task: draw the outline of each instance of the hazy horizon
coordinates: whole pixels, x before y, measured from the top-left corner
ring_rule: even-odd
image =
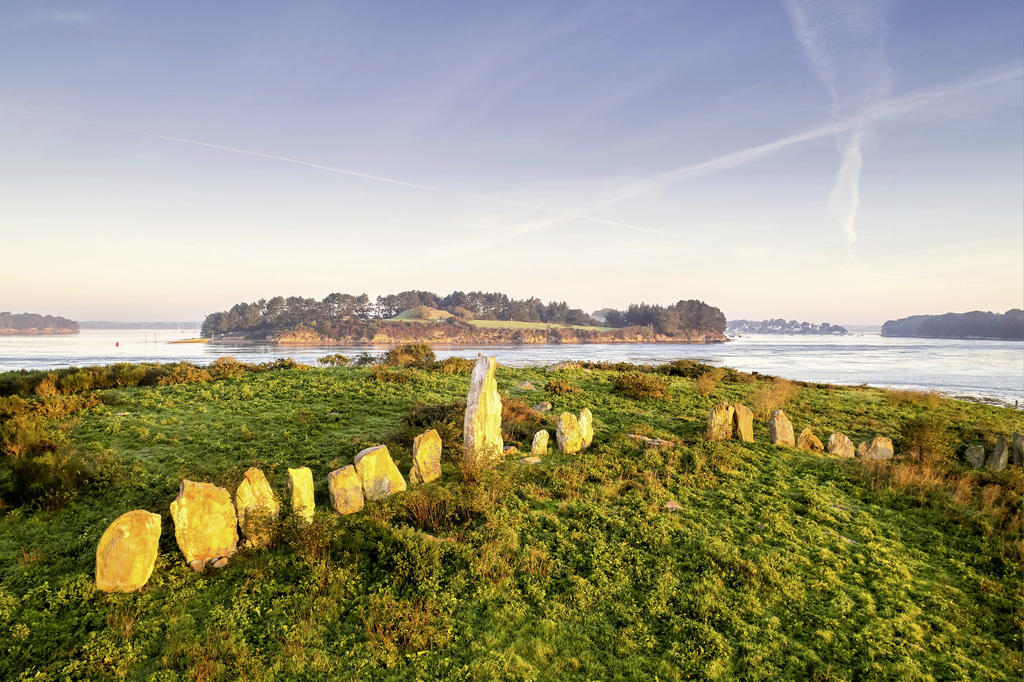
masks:
[[[777,318],[865,325],[917,314],[1024,307],[1024,69],[1020,41],[1024,8],[1019,2],[963,3],[804,2],[683,5],[675,2],[371,4],[321,2],[151,6],[113,0],[68,4],[17,0],[0,7],[0,226],[6,238],[0,309],[61,315],[78,320],[170,319],[195,320],[244,300],[296,295],[320,299],[332,292],[383,294],[409,289],[494,291],[566,302],[584,310],[696,298],[722,309],[729,319]]]

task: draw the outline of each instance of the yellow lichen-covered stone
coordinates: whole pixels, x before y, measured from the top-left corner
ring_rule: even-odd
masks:
[[[183,480],[178,497],[169,505],[174,524],[177,543],[188,562],[205,562],[211,559],[230,556],[235,553],[238,539],[236,512],[229,492],[225,489],[212,484]]]
[[[541,430],[536,432],[533,438],[531,446],[531,455],[544,455],[548,453],[549,434],[547,430]]]
[[[815,436],[810,428],[805,428],[800,434],[797,439],[796,446],[799,449],[807,450],[813,452],[824,452],[824,447],[821,441]]]
[[[579,414],[578,421],[582,434],[582,448],[586,448],[590,446],[593,440],[594,435],[593,422],[593,416],[589,408],[583,408]]]
[[[501,431],[501,419],[502,405],[495,378],[497,363],[496,358],[480,356],[477,360],[473,369],[464,420],[464,458],[474,462],[495,461],[501,458],[504,447]]]
[[[243,480],[236,491],[235,502],[239,526],[250,547],[262,546],[268,544],[272,533],[272,527],[278,516],[280,505],[263,472],[259,468],[252,467],[245,472]]]
[[[361,480],[354,466],[350,465],[331,472],[328,476],[328,488],[332,506],[339,514],[350,514],[362,510],[364,506],[364,499]]]
[[[131,592],[139,589],[147,583],[152,574],[158,551],[161,526],[161,516],[142,510],[134,510],[121,515],[104,532],[97,547],[95,583],[97,589],[106,592]]]
[[[570,454],[579,452],[583,446],[583,433],[576,416],[568,412],[564,412],[560,414],[557,425],[556,438],[559,450],[564,453]]]
[[[362,483],[365,498],[372,501],[381,499],[395,493],[407,490],[406,482],[392,459],[386,446],[380,445],[365,449],[356,455],[354,459],[355,468]]]
[[[734,410],[733,419],[736,437],[743,442],[753,442],[753,412],[743,404],[736,402],[733,406]]]
[[[307,467],[288,468],[288,486],[291,498],[292,508],[294,514],[308,521],[312,519],[315,509],[315,504],[312,471]]]
[[[706,437],[712,441],[722,441],[731,439],[733,434],[734,406],[727,404],[721,404],[716,406],[710,411],[708,420]]]
[[[769,430],[770,440],[772,444],[791,447],[795,447],[795,439],[792,424],[782,409],[778,409],[772,412],[769,423]]]
[[[829,436],[827,447],[827,453],[841,457],[854,457],[855,453],[855,448],[853,443],[845,434],[839,433],[834,433]]]
[[[414,438],[413,444],[412,465],[409,474],[409,484],[415,484],[431,482],[441,477],[441,462],[442,442],[436,430],[432,429]]]
[[[876,436],[869,442],[862,442],[856,452],[857,456],[866,459],[875,459],[884,460],[891,459],[894,455],[894,447],[892,441],[888,437]]]

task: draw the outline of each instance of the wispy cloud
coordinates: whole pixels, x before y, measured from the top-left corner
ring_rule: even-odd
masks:
[[[829,91],[833,119],[861,111],[888,96],[891,89],[891,77],[885,54],[886,22],[880,4],[869,0],[859,0],[855,2],[799,0],[781,0],[789,15],[793,31],[815,76]],[[858,127],[838,140],[841,161],[835,184],[829,196],[827,213],[833,221],[845,234],[849,247],[856,241],[856,218],[860,203],[859,190],[866,128]]]
[[[86,11],[74,9],[51,9],[44,11],[36,12],[29,19],[30,24],[58,23],[63,24],[81,24],[92,23],[96,21],[96,17],[91,13]]]

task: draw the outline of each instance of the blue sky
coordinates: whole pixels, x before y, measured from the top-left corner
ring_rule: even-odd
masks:
[[[64,314],[80,319],[195,319],[233,303],[281,294],[321,297],[332,291],[386,293],[405,289],[490,290],[562,300],[587,309],[698,297],[721,307],[729,318],[782,317],[867,324],[914,313],[1021,307],[1024,288],[1023,5],[1019,2],[568,2],[359,2],[219,3],[49,2],[9,0],[0,5],[0,229],[3,233],[0,308]]]

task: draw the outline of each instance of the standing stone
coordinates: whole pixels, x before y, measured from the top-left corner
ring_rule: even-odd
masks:
[[[300,467],[295,469],[288,468],[288,486],[291,498],[293,513],[308,522],[312,519],[315,509],[315,504],[312,471],[307,467]]]
[[[824,447],[821,441],[814,434],[810,428],[805,428],[801,433],[797,440],[796,447],[800,449],[819,453],[824,451]]]
[[[789,419],[781,408],[772,412],[769,423],[769,428],[770,442],[776,445],[794,447],[795,441],[793,427]]]
[[[413,442],[413,463],[409,473],[409,484],[427,483],[439,479],[441,475],[441,463],[442,442],[436,430],[432,429],[416,437]]]
[[[1009,457],[1009,453],[1006,437],[1000,436],[988,457],[985,465],[990,469],[996,471],[1001,471],[1007,468]]]
[[[985,450],[983,446],[979,444],[974,444],[967,447],[965,451],[965,461],[970,465],[976,468],[979,468],[983,466],[985,462]]]
[[[344,515],[354,513],[362,510],[364,506],[364,499],[361,481],[354,465],[349,465],[328,473],[328,488],[332,507],[340,514]]]
[[[134,510],[121,515],[105,530],[97,546],[95,582],[97,589],[106,592],[132,592],[144,586],[151,576],[157,555],[161,526],[161,516],[142,510]]]
[[[177,543],[185,557],[194,570],[201,571],[205,564],[235,554],[238,538],[236,512],[229,492],[225,489],[212,484],[183,480],[178,497],[170,505]]]
[[[847,458],[853,457],[856,453],[855,447],[853,443],[848,437],[841,433],[834,433],[829,437],[827,449],[828,453],[837,456]]]
[[[1024,465],[1024,433],[1016,432],[1012,435],[1012,445],[1011,464],[1017,466]]]
[[[735,429],[736,437],[743,442],[753,442],[753,412],[743,404],[737,403],[733,405],[734,412],[733,417],[733,421]]]
[[[545,430],[540,430],[534,435],[531,447],[531,455],[546,455],[548,452],[549,433]]]
[[[590,446],[593,440],[594,435],[593,422],[593,416],[589,408],[583,408],[579,414],[578,420],[582,433],[582,447],[586,448]]]
[[[735,411],[733,405],[721,404],[712,409],[709,414],[706,437],[712,441],[722,441],[731,439],[733,434],[733,429],[734,415]]]
[[[894,448],[891,439],[886,437],[876,436],[869,442],[862,442],[857,450],[857,456],[866,459],[884,460],[891,459],[894,455]]]
[[[570,454],[579,452],[583,446],[583,434],[576,416],[568,412],[561,413],[557,424],[556,437],[559,450],[564,453]]]
[[[504,448],[501,432],[501,421],[502,405],[495,378],[497,363],[495,357],[480,357],[476,360],[473,370],[464,421],[464,434],[465,458],[475,462],[500,459]]]
[[[239,525],[248,545],[254,547],[267,545],[270,541],[272,526],[278,516],[280,505],[261,469],[253,467],[245,472],[243,480],[236,491],[235,502]]]
[[[405,491],[407,487],[406,482],[392,459],[386,446],[380,445],[364,449],[355,456],[354,464],[362,484],[365,498],[372,501],[379,500],[396,493]]]

